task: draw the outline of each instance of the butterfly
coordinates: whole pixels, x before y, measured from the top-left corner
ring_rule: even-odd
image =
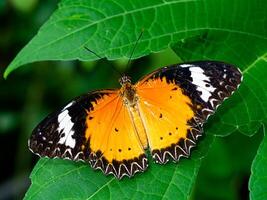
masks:
[[[121,88],[94,91],[78,97],[56,112],[49,115],[34,129],[29,141],[29,149],[34,153],[42,157],[69,159],[75,161],[83,161],[90,164],[95,169],[101,169],[104,174],[112,174],[119,179],[125,176],[132,177],[138,172],[144,172],[148,166],[147,155],[149,151],[155,163],[164,164],[170,161],[178,162],[181,157],[189,157],[191,149],[203,133],[203,125],[209,116],[214,113],[218,106],[237,89],[242,80],[242,74],[238,68],[226,63],[214,61],[201,61],[189,63],[177,64],[159,69],[145,76],[133,85],[129,76],[122,76],[120,80]]]

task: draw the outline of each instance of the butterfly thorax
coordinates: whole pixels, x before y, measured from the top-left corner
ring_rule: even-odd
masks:
[[[120,94],[122,97],[124,104],[131,107],[135,107],[136,104],[138,99],[136,94],[136,90],[134,86],[133,84],[132,86],[132,84],[128,82],[123,84],[120,90]]]
[[[135,86],[131,84],[131,78],[129,76],[123,75],[119,80],[119,81],[121,85],[122,86],[120,90],[120,94],[123,100],[124,104],[131,107],[135,107],[138,98],[137,98]]]

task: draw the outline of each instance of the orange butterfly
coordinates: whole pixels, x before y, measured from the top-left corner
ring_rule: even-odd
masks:
[[[112,90],[101,90],[88,93],[73,100],[63,108],[45,118],[34,130],[29,142],[29,147],[32,152],[38,155],[53,158],[58,157],[77,161],[81,160],[89,163],[95,169],[100,169],[106,174],[113,174],[119,179],[125,176],[131,177],[137,172],[146,170],[148,162],[145,150],[149,149],[156,163],[164,164],[171,160],[178,161],[182,157],[189,157],[190,149],[195,146],[198,138],[203,132],[202,127],[209,115],[213,113],[223,100],[234,92],[242,81],[242,74],[237,68],[221,62],[207,61],[200,61],[191,63],[179,64],[159,69],[147,75],[134,85],[128,76],[123,76],[120,80],[121,88]]]

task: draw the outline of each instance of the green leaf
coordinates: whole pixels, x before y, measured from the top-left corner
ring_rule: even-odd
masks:
[[[49,60],[70,60],[74,59],[87,60],[96,60],[95,56],[85,51],[84,46],[86,46],[100,55],[111,59],[115,59],[129,55],[137,38],[143,29],[145,30],[144,34],[139,43],[135,53],[134,57],[140,57],[166,48],[169,44],[180,41],[186,38],[202,34],[206,32],[219,32],[218,38],[221,32],[231,33],[250,37],[261,38],[266,38],[265,29],[266,6],[264,1],[238,0],[234,1],[230,0],[225,0],[217,2],[210,0],[152,0],[148,1],[138,0],[127,1],[113,0],[80,0],[76,1],[70,0],[62,0],[57,9],[50,18],[40,29],[36,36],[24,47],[10,64],[4,74],[6,78],[8,74],[22,65],[36,61]]]
[[[267,167],[267,139],[265,131],[265,126],[263,126],[264,139],[263,140],[258,150],[256,157],[255,157],[252,165],[250,181],[249,180],[250,199],[253,200],[263,200],[267,199]]]
[[[204,140],[202,140],[196,150],[194,150],[190,159],[183,159],[178,163],[171,163],[164,166],[155,164],[150,159],[150,165],[148,169],[145,173],[139,174],[132,178],[124,178],[120,181],[112,176],[105,177],[102,172],[91,169],[88,164],[80,163],[76,163],[71,161],[56,159],[53,160],[44,158],[39,160],[31,175],[32,185],[26,194],[25,199],[163,199],[172,199],[173,196],[177,196],[180,199],[189,199],[203,156],[204,157],[213,141],[213,136],[207,135]]]
[[[256,154],[258,147],[262,140],[263,136],[262,132],[260,130],[259,133],[251,137],[249,137],[238,132],[234,132],[234,133],[226,137],[216,137],[209,151],[209,153],[202,162],[196,182],[194,191],[192,199],[224,199],[231,200],[244,199],[248,199],[248,193],[243,192],[244,190],[248,191],[246,187],[247,185],[247,180],[249,175],[252,162]],[[240,148],[237,148],[237,144]],[[239,191],[242,190],[242,193]],[[245,147],[245,149],[241,147]]]

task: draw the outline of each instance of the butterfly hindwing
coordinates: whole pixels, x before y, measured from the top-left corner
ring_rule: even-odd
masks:
[[[137,92],[140,99],[139,106],[146,128],[148,140],[152,155],[156,162],[161,163],[165,163],[170,160],[178,161],[181,156],[189,157],[190,149],[196,145],[197,138],[202,135],[202,128],[203,124],[207,119],[209,115],[214,113],[218,105],[222,103],[225,98],[230,96],[236,89],[241,82],[242,76],[240,72],[237,68],[221,62],[198,62],[169,66],[156,71],[143,78],[137,85]]]

